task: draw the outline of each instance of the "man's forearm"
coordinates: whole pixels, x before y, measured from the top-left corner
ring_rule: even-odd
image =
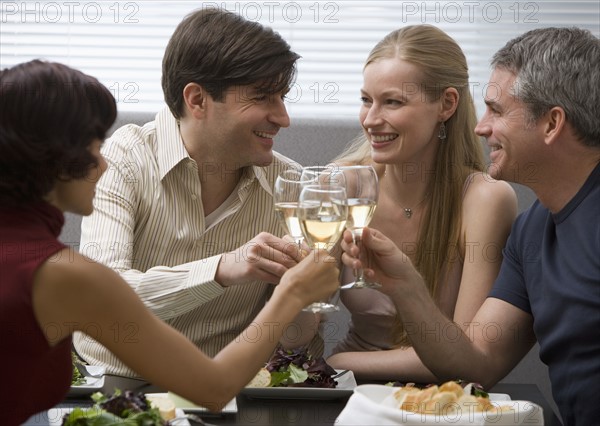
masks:
[[[406,290],[398,290],[391,296],[413,346],[419,357],[435,376],[442,380],[458,379],[475,380],[481,382],[486,381],[485,356],[476,349],[468,334],[464,332],[460,326],[445,316],[434,303],[427,290],[420,276],[415,274],[414,280]]]

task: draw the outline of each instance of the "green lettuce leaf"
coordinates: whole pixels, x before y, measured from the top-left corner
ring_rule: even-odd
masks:
[[[290,377],[289,378],[291,382],[290,384],[298,383],[302,383],[307,380],[308,376],[308,372],[302,368],[298,367],[294,364],[289,364],[288,369],[290,373]]]

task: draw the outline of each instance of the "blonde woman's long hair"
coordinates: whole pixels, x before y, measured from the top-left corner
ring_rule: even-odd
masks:
[[[441,141],[435,162],[435,172],[426,193],[430,194],[430,204],[424,215],[418,234],[417,247],[413,263],[423,277],[431,295],[435,297],[439,282],[445,278],[444,267],[448,259],[455,259],[460,250],[461,209],[464,183],[470,173],[484,170],[483,145],[474,132],[477,120],[468,80],[468,68],[465,56],[458,44],[442,30],[430,25],[416,25],[401,28],[390,33],[375,46],[370,53],[365,66],[384,58],[397,58],[415,65],[420,69],[422,77],[420,85],[428,101],[432,102],[440,99],[446,88],[453,87],[459,92],[459,101],[455,113],[445,122],[447,138]],[[362,134],[334,162],[339,163],[372,164],[370,142]],[[394,333],[396,346],[405,346],[410,344],[400,321]]]

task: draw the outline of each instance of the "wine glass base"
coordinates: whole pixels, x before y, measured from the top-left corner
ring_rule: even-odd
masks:
[[[314,313],[319,313],[334,312],[339,311],[339,307],[330,303],[324,302],[315,302],[301,310],[306,311]]]
[[[356,289],[371,288],[375,289],[376,288],[380,288],[381,284],[373,282],[357,281],[355,282],[349,283],[341,286],[341,289]]]

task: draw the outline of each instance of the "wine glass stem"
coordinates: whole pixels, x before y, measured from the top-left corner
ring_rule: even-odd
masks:
[[[358,268],[353,270],[354,275],[355,279],[355,282],[360,282],[360,283],[364,282],[363,268]],[[362,249],[362,236],[356,232],[352,232],[354,242],[357,246],[359,249],[359,255],[360,257],[360,252]]]

